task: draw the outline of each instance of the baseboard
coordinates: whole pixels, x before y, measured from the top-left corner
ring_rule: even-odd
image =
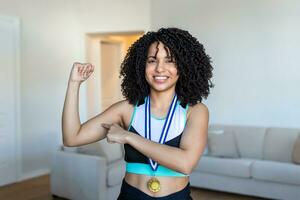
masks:
[[[20,178],[19,177],[18,182],[30,179],[41,176],[48,174],[50,174],[50,169],[46,168],[48,169],[42,169],[33,171],[28,173],[22,174]]]

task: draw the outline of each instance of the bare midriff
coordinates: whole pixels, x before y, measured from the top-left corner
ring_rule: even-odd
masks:
[[[152,177],[151,176],[140,174],[135,174],[126,172],[125,176],[125,180],[128,184],[153,197],[160,197],[168,195],[179,191],[183,189],[187,185],[189,181],[189,177],[188,176],[184,177],[180,177],[168,176],[170,177],[164,176],[156,176],[160,183],[161,189],[157,192],[152,192],[148,189],[147,184],[148,180]]]

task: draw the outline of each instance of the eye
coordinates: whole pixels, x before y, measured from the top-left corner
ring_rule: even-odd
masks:
[[[149,60],[146,62],[151,63],[155,62],[155,60]]]
[[[166,60],[167,63],[173,63],[175,62],[171,59]]]

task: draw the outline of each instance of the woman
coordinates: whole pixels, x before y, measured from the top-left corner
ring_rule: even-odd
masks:
[[[213,67],[210,63],[210,57],[206,54],[202,44],[194,37],[190,35],[187,31],[176,28],[162,28],[155,32],[148,32],[134,43],[129,49],[121,67],[120,77],[123,77],[121,87],[125,100],[115,103],[98,115],[81,124],[79,119],[78,106],[78,95],[80,84],[92,74],[94,66],[90,64],[74,63],[70,76],[62,117],[63,143],[67,146],[77,146],[95,142],[106,138],[108,143],[115,143],[124,144],[126,167],[126,173],[123,179],[121,189],[118,200],[157,199],[165,200],[170,199],[174,200],[178,199],[182,200],[191,199],[189,187],[189,175],[197,164],[206,145],[209,114],[207,107],[201,101],[208,96],[210,89],[213,85],[211,81]]]

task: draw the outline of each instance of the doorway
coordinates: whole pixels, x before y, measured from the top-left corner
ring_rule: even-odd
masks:
[[[109,41],[101,41],[100,45],[101,51],[101,104],[101,108],[104,109],[108,108],[110,105],[122,99],[121,89],[120,84],[121,84],[120,80],[118,76],[119,72],[119,68],[121,61],[121,57],[122,51],[121,46],[121,42]]]
[[[86,53],[87,51],[86,58],[87,62],[91,63],[95,66],[94,75],[90,77],[87,81],[87,117],[90,118],[98,114],[107,108],[114,103],[123,99],[121,91],[121,81],[119,78],[120,66],[122,61],[126,54],[128,48],[140,37],[145,33],[141,31],[135,32],[95,34],[87,34],[86,42],[87,46]]]

